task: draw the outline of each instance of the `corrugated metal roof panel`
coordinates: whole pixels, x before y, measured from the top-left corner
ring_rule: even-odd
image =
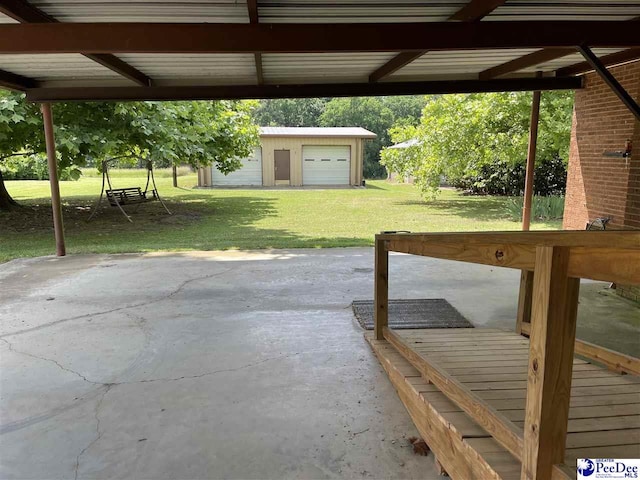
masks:
[[[640,15],[640,2],[636,0],[537,0],[508,0],[505,4],[494,10],[485,20],[493,21],[500,20],[619,20],[629,20]]]
[[[18,23],[17,21],[10,17],[0,13],[0,24],[7,24],[14,23]]]
[[[122,78],[120,75],[85,57],[80,54],[54,54],[44,55],[2,54],[0,58],[0,69],[41,81],[61,79],[75,80],[94,79],[102,79],[109,80]]]
[[[164,0],[133,0],[129,1],[115,0],[32,0],[30,3],[60,21],[65,22],[177,22],[210,23],[249,23],[249,18],[246,0],[182,0],[178,1]]]
[[[260,136],[290,136],[313,137],[347,137],[370,138],[376,138],[376,134],[360,127],[260,127]]]
[[[506,49],[502,50],[473,50],[451,51],[437,51],[429,52],[389,76],[395,80],[418,79],[423,77],[466,74],[471,78],[486,69],[509,61],[535,51],[534,49]]]
[[[155,81],[170,80],[197,80],[201,84],[253,84],[257,82],[254,54],[251,54],[123,54],[117,56],[150,77]]]
[[[270,23],[356,23],[379,22],[410,22],[445,21],[466,4],[466,0],[410,0],[396,1],[374,0],[351,0],[344,2],[313,0],[259,0],[259,15],[261,22]]]
[[[328,82],[346,82],[367,81],[369,74],[397,54],[385,52],[381,53],[376,52],[372,53],[350,53],[290,54],[262,54],[263,74],[266,82],[273,83],[288,83],[313,82],[317,83]]]
[[[576,53],[530,67],[529,67],[519,71],[520,72],[534,72],[539,70],[546,71],[550,71],[585,61],[584,57],[580,53]],[[598,48],[592,50],[596,56],[600,57],[620,51],[620,49],[596,49]]]

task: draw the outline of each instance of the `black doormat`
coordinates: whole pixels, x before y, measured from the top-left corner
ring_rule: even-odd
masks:
[[[393,329],[421,329],[450,328],[473,328],[472,324],[445,299],[389,299],[389,327]],[[367,330],[374,330],[374,305],[372,300],[354,300],[351,305],[355,316],[362,327]]]

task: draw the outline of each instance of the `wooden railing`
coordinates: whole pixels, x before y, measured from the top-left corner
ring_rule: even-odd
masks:
[[[576,342],[576,324],[580,278],[635,284],[640,282],[640,232],[567,231],[561,232],[442,233],[428,234],[392,233],[376,235],[375,247],[375,339],[389,341],[437,387],[488,432],[506,449],[522,462],[522,479],[550,479],[555,466],[564,462],[574,352],[584,355],[621,371],[639,373],[640,360],[581,341]],[[424,362],[388,326],[388,255],[390,251],[518,269],[522,271],[516,331],[530,335],[524,431],[520,429],[437,366]]]

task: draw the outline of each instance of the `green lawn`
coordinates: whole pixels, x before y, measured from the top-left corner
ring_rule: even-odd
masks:
[[[450,190],[443,191],[436,201],[424,202],[415,187],[408,185],[391,185],[384,181],[369,181],[366,189],[305,190],[243,189],[192,189],[197,177],[192,174],[179,177],[179,183],[185,188],[173,188],[167,172],[159,171],[157,175],[158,187],[173,215],[166,215],[157,202],[143,204],[133,216],[134,224],[128,223],[116,208],[106,208],[88,224],[89,209],[100,192],[101,177],[85,176],[79,181],[61,182],[68,253],[106,253],[193,250],[364,246],[372,245],[374,234],[382,230],[443,231],[519,230],[520,224],[507,219],[503,198],[465,196]],[[53,254],[54,248],[48,181],[9,181],[6,188],[24,207],[13,212],[0,214],[0,260]],[[129,186],[144,186],[145,171],[114,172],[114,188]],[[560,229],[560,221],[534,223],[534,229]]]

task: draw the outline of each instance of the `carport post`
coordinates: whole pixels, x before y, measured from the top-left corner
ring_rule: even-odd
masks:
[[[52,111],[50,103],[41,103],[41,109],[43,117],[46,147],[51,193],[53,216],[54,230],[56,245],[56,256],[66,256],[64,236],[64,229],[62,215],[61,202],[56,155]]]
[[[530,126],[524,195],[522,225],[522,231],[528,231],[530,227],[532,204],[536,152],[538,131],[541,91],[534,91],[533,94],[530,121]],[[521,274],[516,326],[516,333],[522,333],[521,323],[530,323],[531,319],[531,309],[533,286],[533,272],[523,270]],[[537,77],[541,77],[541,72],[537,72]]]

